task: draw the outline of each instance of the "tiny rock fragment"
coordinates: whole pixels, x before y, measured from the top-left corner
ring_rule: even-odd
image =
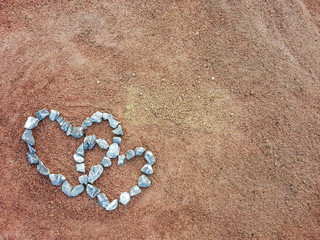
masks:
[[[89,149],[93,148],[96,142],[96,136],[94,135],[88,135],[90,136],[86,136],[84,139],[84,149]]]
[[[40,174],[45,175],[45,176],[50,174],[50,172],[48,168],[40,161],[39,162],[37,166],[37,169]]]
[[[62,126],[65,121],[63,118],[59,117],[58,116],[57,121],[60,126]]]
[[[92,122],[90,118],[86,118],[82,123],[81,128],[82,126],[83,130],[85,130],[90,126],[92,125]]]
[[[109,145],[105,139],[97,139],[96,142],[99,146],[101,149],[106,149],[110,146]]]
[[[59,117],[60,113],[59,112],[55,110],[51,110],[49,115],[49,119],[52,121],[58,120],[56,119]]]
[[[83,128],[81,127],[74,127],[71,132],[71,135],[76,138],[79,138],[83,136],[84,135],[83,130]]]
[[[61,128],[63,131],[67,131],[70,125],[70,122],[66,121],[62,124]]]
[[[108,118],[109,123],[112,128],[116,128],[118,126],[119,122],[116,120],[112,117],[112,116]]]
[[[116,143],[120,145],[121,143],[121,137],[113,137],[113,143]]]
[[[85,152],[83,151],[85,151],[84,148],[84,144],[82,143],[78,148],[76,152],[76,154],[77,154],[83,157]]]
[[[28,160],[30,164],[35,164],[40,162],[39,158],[38,157],[35,153],[28,153],[26,154],[28,159]]]
[[[72,186],[71,186],[67,180],[65,180],[62,185],[62,190],[67,196],[71,197]]]
[[[116,199],[112,201],[106,208],[107,211],[111,211],[117,208],[118,204],[118,200]]]
[[[111,159],[106,157],[103,157],[100,164],[104,167],[110,167],[111,165]]]
[[[107,155],[108,158],[114,158],[118,157],[120,152],[120,148],[118,144],[116,143],[112,143],[114,144],[111,144],[108,150]]]
[[[126,205],[130,200],[130,196],[128,192],[124,192],[120,194],[119,202],[123,205]]]
[[[86,191],[88,195],[92,198],[94,198],[100,193],[100,189],[90,184],[88,184],[86,188]]]
[[[153,173],[153,169],[151,165],[149,164],[145,164],[141,169],[141,171],[149,175]]]
[[[73,129],[71,124],[70,124],[67,130],[67,134],[66,132],[67,136],[70,136]]]
[[[78,179],[80,183],[81,184],[86,184],[84,185],[88,184],[88,176],[86,175],[81,175],[81,177],[80,175]]]
[[[36,151],[29,143],[28,145],[29,153],[33,154],[37,152]]]
[[[112,115],[108,113],[104,113],[102,114],[103,120],[108,120],[113,117],[112,116]]]
[[[119,126],[114,130],[112,132],[117,135],[122,136],[123,135],[123,131],[121,125],[117,125]]]
[[[141,193],[141,189],[136,185],[134,186],[130,189],[130,196],[134,196],[137,195]]]
[[[104,193],[99,193],[101,194],[97,195],[97,197],[99,204],[102,208],[106,208],[110,203],[108,199]]]
[[[49,113],[46,109],[42,109],[35,114],[38,119],[41,120],[47,117],[48,115],[49,117]]]
[[[149,187],[151,185],[151,181],[149,179],[146,175],[141,175],[138,180],[138,186],[141,187]]]
[[[84,158],[81,156],[77,154],[74,154],[73,156],[74,160],[78,163],[80,163],[84,162]]]
[[[79,163],[81,164],[76,164],[76,171],[80,172],[85,173],[85,164],[83,163]]]
[[[22,136],[22,139],[28,143],[29,145],[33,146],[35,145],[35,141],[32,134],[32,131],[27,129],[28,130],[25,130]]]
[[[61,174],[49,174],[49,177],[53,185],[57,186],[62,184],[65,180],[66,178]]]
[[[126,159],[128,160],[132,159],[135,155],[135,151],[131,150],[128,150],[127,153]]]
[[[84,186],[81,184],[78,185],[72,189],[71,194],[69,194],[73,197],[75,197],[82,193],[84,190]]]
[[[91,122],[100,123],[102,119],[102,113],[101,112],[97,112],[93,114],[90,119],[91,119]]]
[[[144,153],[146,149],[142,147],[137,147],[135,150],[135,155],[140,156]]]
[[[32,117],[28,117],[28,118],[25,124],[24,128],[31,130],[32,129],[37,126],[38,126],[39,120],[39,119]]]
[[[90,169],[88,177],[88,182],[92,184],[95,181],[100,177],[103,171],[103,169],[102,165],[98,164],[99,165],[92,166]]]
[[[118,165],[120,166],[124,164],[126,159],[124,155],[119,155],[118,160]]]
[[[148,150],[148,151],[145,152],[145,156],[144,156],[147,162],[151,165],[153,165],[156,161],[154,156],[152,152]]]

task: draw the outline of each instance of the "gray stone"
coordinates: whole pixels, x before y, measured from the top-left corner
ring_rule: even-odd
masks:
[[[66,132],[67,136],[70,136],[73,129],[71,124],[70,124],[67,130],[67,134]]]
[[[85,173],[85,164],[83,163],[79,163],[81,164],[76,164],[76,171],[80,172]]]
[[[102,208],[106,208],[110,203],[108,199],[104,193],[99,193],[101,194],[97,195],[97,197],[99,204]]]
[[[35,164],[40,162],[39,158],[38,157],[35,153],[28,153],[26,154],[28,159],[28,160],[30,164]]]
[[[136,185],[134,186],[130,189],[130,195],[131,197],[137,195],[141,193],[141,189]]]
[[[140,156],[144,153],[146,149],[142,147],[137,147],[135,150],[135,155]]]
[[[151,165],[149,164],[145,164],[141,169],[141,171],[149,175],[153,173],[153,169]]]
[[[81,126],[83,129],[84,130],[85,130],[90,126],[92,125],[92,122],[90,118],[86,118],[83,122]]]
[[[118,160],[118,165],[120,166],[124,164],[126,160],[125,156],[123,155],[119,155]]]
[[[71,194],[71,197],[75,197],[82,193],[84,190],[84,186],[81,184],[78,185],[72,189],[70,196]]]
[[[81,175],[81,177],[80,175],[78,179],[80,183],[81,184],[86,184],[84,185],[88,184],[88,176],[86,175]]]
[[[117,135],[122,136],[123,135],[123,131],[121,125],[117,125],[119,126],[114,130],[112,132]]]
[[[116,143],[120,145],[121,143],[121,137],[113,137],[113,143]]]
[[[88,195],[92,198],[94,198],[100,193],[100,189],[90,184],[88,184],[86,188],[86,191]]]
[[[96,142],[96,136],[94,135],[89,135],[85,137],[84,140],[84,149],[89,149],[93,148]]]
[[[71,197],[72,186],[71,186],[67,180],[65,180],[62,185],[62,190],[67,196]]]
[[[110,146],[109,145],[105,139],[97,139],[96,142],[99,146],[101,149],[106,149]]]
[[[53,185],[57,186],[62,184],[65,180],[66,178],[61,174],[49,174],[49,177]]]
[[[84,148],[84,144],[82,143],[78,148],[76,152],[76,154],[77,154],[83,157],[85,152]]]
[[[37,152],[36,151],[29,143],[28,145],[29,153],[33,154]]]
[[[108,113],[104,113],[102,114],[103,120],[108,120],[113,117],[112,116],[112,115]]]
[[[70,125],[70,122],[66,121],[62,124],[61,128],[63,131],[67,131]]]
[[[91,122],[100,123],[102,119],[102,113],[101,112],[97,112],[93,114],[90,119],[91,119]]]
[[[147,162],[151,165],[153,165],[156,161],[156,160],[152,152],[148,150],[149,151],[146,151],[144,156]]]
[[[116,128],[118,126],[119,122],[116,120],[112,117],[112,116],[108,118],[109,123],[112,128]]]
[[[124,192],[120,194],[119,202],[123,205],[126,205],[130,200],[130,196],[128,192]]]
[[[127,152],[126,159],[128,160],[132,159],[135,155],[135,152],[132,150],[128,150]]]
[[[71,135],[76,138],[79,138],[83,136],[84,135],[83,130],[83,128],[81,127],[74,127],[72,130]]]
[[[111,162],[110,158],[104,157],[103,157],[100,164],[104,167],[110,167],[111,166]]]
[[[32,117],[28,117],[28,118],[25,124],[24,128],[31,130],[32,129],[37,126],[38,126],[39,120],[39,119]]]
[[[114,158],[118,157],[120,152],[120,148],[118,144],[116,143],[112,143],[114,144],[111,144],[108,150],[107,155],[108,158]]]
[[[42,109],[35,114],[38,119],[41,120],[47,117],[48,115],[49,117],[49,113],[46,109]]]
[[[58,116],[57,121],[60,126],[62,126],[65,121],[63,118],[59,117]]]
[[[46,176],[50,174],[50,172],[48,168],[42,163],[44,162],[39,161],[38,166],[37,164],[37,169],[39,173]]]
[[[138,186],[141,187],[149,187],[151,185],[151,181],[149,179],[146,175],[141,175],[138,180]]]
[[[74,160],[78,163],[80,163],[84,162],[84,158],[81,156],[77,154],[74,154],[73,156]]]
[[[112,201],[106,208],[107,211],[111,211],[117,208],[118,204],[118,200],[116,199]]]
[[[59,117],[60,113],[59,112],[55,110],[51,110],[49,115],[49,119],[52,121],[58,120],[56,119]]]
[[[33,146],[35,145],[35,141],[32,134],[32,131],[27,129],[28,130],[25,130],[22,136],[22,139],[28,143],[29,145]]]
[[[103,171],[103,169],[102,165],[98,164],[99,165],[92,166],[90,169],[88,177],[88,182],[92,184],[93,183],[100,177]]]

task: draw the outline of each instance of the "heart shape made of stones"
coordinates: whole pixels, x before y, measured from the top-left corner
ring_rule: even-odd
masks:
[[[51,109],[50,114],[46,109],[42,109],[35,114],[36,117],[28,117],[24,127],[26,129],[21,138],[27,143],[29,151],[27,157],[30,164],[37,164],[37,171],[41,174],[49,177],[53,185],[58,186],[62,184],[62,190],[68,197],[75,197],[82,193],[86,187],[87,194],[92,198],[97,197],[99,205],[109,211],[116,209],[119,201],[123,206],[129,202],[131,197],[135,196],[141,193],[141,188],[145,188],[151,186],[151,180],[147,177],[153,173],[153,169],[152,165],[156,162],[155,158],[152,152],[142,147],[138,147],[133,150],[127,150],[126,155],[120,155],[121,136],[123,136],[123,131],[120,124],[111,114],[107,113],[96,112],[92,116],[85,119],[82,123],[80,127],[72,127],[71,123],[60,117],[60,112]],[[35,141],[32,134],[32,130],[38,126],[38,122],[49,116],[50,121],[57,121],[67,136],[72,136],[76,138],[80,138],[84,135],[84,131],[89,128],[92,124],[99,123],[103,120],[108,121],[110,125],[114,130],[112,132],[116,135],[113,139],[113,142],[110,146],[104,138],[99,139],[94,135],[87,135],[76,151],[73,157],[76,163],[76,170],[85,174],[85,165],[84,161],[85,151],[93,148],[97,144],[101,149],[108,150],[105,157],[103,157],[100,163],[91,167],[88,175],[81,175],[78,180],[80,184],[74,187],[70,184],[62,174],[53,174],[39,158],[36,154],[35,145]],[[138,180],[138,184],[134,186],[127,192],[121,193],[119,199],[115,199],[110,202],[104,192],[100,194],[100,189],[93,184],[101,175],[105,169],[112,165],[111,159],[118,158],[118,165],[122,165],[128,160],[130,160],[136,156],[143,156],[147,162],[141,169],[143,173]]]

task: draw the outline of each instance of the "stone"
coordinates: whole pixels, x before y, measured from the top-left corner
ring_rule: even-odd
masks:
[[[151,165],[153,165],[156,161],[154,156],[152,152],[148,150],[149,151],[146,151],[144,156],[147,162]]]
[[[132,196],[130,197],[135,196],[141,193],[141,189],[136,185],[134,186],[130,189],[130,196]]]
[[[88,182],[92,184],[100,177],[103,171],[103,169],[102,165],[98,164],[99,165],[92,166],[90,169],[88,177]]]
[[[121,125],[117,125],[119,126],[114,130],[112,131],[114,134],[122,136],[123,135],[123,131]]]
[[[126,205],[130,200],[130,196],[128,192],[124,192],[120,194],[119,202],[123,205]]]
[[[81,127],[74,127],[71,132],[71,135],[76,138],[79,138],[83,136],[84,135],[83,130],[83,128]]]
[[[49,115],[49,119],[52,121],[58,120],[56,119],[59,117],[60,113],[59,112],[55,110],[51,110]]]
[[[126,160],[125,156],[123,155],[119,155],[118,160],[118,165],[120,166],[124,164]]]
[[[146,149],[142,147],[137,147],[135,150],[135,155],[140,156],[144,153]]]
[[[118,157],[120,152],[120,148],[118,144],[116,143],[112,143],[114,144],[111,144],[108,150],[107,155],[108,158],[114,158]]]
[[[84,185],[88,184],[88,176],[86,175],[81,175],[81,177],[80,175],[78,179],[80,183],[81,184],[86,184]]]
[[[82,143],[78,148],[76,151],[76,155],[77,154],[83,157],[85,152],[84,148],[84,144]]]
[[[149,187],[151,185],[151,181],[149,179],[146,175],[141,175],[138,180],[138,186],[141,187]]]
[[[71,124],[70,124],[67,130],[67,134],[66,132],[67,136],[70,136],[73,129]]]
[[[73,156],[74,160],[78,163],[80,163],[84,162],[84,158],[81,156],[77,154],[74,154]]]
[[[30,164],[35,164],[40,162],[39,158],[38,157],[35,153],[28,153],[26,154],[28,159],[28,160]]]
[[[82,193],[84,190],[84,186],[81,184],[78,185],[72,189],[70,196],[71,194],[71,197],[75,197]]]
[[[113,143],[116,143],[120,145],[121,143],[121,137],[113,137]]]
[[[99,193],[101,194],[97,195],[98,202],[99,204],[102,208],[106,208],[110,203],[108,199],[104,193]]]
[[[80,172],[85,173],[85,164],[83,163],[79,163],[81,164],[76,164],[76,171]]]
[[[128,150],[127,152],[126,159],[128,160],[132,159],[135,155],[135,152],[132,150]]]
[[[90,125],[91,127],[92,123],[92,122],[90,118],[86,118],[83,122],[81,126],[85,131]]]
[[[116,120],[112,117],[112,116],[108,118],[109,123],[112,128],[116,128],[118,126],[119,122]]]
[[[72,186],[70,184],[67,180],[65,180],[62,185],[62,190],[67,196],[71,197]]]
[[[42,109],[35,114],[38,119],[41,120],[47,117],[48,115],[49,117],[49,113],[46,109]]]
[[[100,193],[100,189],[90,184],[88,184],[86,188],[86,191],[88,195],[92,198],[94,198]]]
[[[117,208],[118,204],[118,200],[116,199],[114,200],[109,204],[108,205],[106,208],[107,211],[111,211]]]
[[[29,116],[25,124],[24,128],[25,128],[30,130],[37,126],[38,126],[39,120],[39,119],[32,117]]]
[[[84,140],[84,149],[89,149],[93,148],[96,142],[96,136],[94,135],[89,135],[85,137]]]
[[[104,113],[102,114],[103,120],[108,120],[113,117],[112,116],[112,115],[108,113]]]
[[[61,129],[64,131],[67,131],[70,125],[70,122],[66,121],[62,123],[64,124],[61,125]]]
[[[37,169],[39,173],[46,176],[50,174],[50,172],[48,168],[42,163],[44,162],[39,161],[38,166],[37,164]]]
[[[102,119],[102,113],[101,112],[97,112],[93,114],[90,119],[91,119],[91,122],[100,123]]]
[[[100,164],[104,167],[110,167],[111,165],[111,159],[106,157],[103,157]]]
[[[96,142],[99,146],[101,149],[106,149],[110,146],[109,145],[105,139],[97,139]]]
[[[151,165],[149,164],[145,164],[141,169],[141,171],[149,175],[153,173],[153,169]]]
[[[28,143],[29,145],[33,146],[35,145],[35,141],[32,134],[32,131],[27,129],[28,130],[25,130],[22,136],[22,139]]]
[[[29,153],[33,154],[37,152],[36,151],[29,143],[28,145]]]
[[[58,116],[57,121],[60,126],[62,126],[65,121],[63,118],[59,117]]]
[[[62,184],[65,180],[66,178],[61,174],[49,174],[49,177],[53,185],[57,186]]]

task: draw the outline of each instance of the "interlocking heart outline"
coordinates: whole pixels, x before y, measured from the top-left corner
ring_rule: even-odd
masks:
[[[87,194],[92,198],[97,197],[99,205],[109,211],[116,209],[118,205],[118,198],[110,202],[105,194],[100,192],[100,189],[94,186],[94,182],[101,176],[105,168],[110,167],[112,163],[111,159],[118,158],[118,165],[122,165],[128,160],[130,160],[136,156],[140,156],[144,154],[144,157],[147,162],[141,169],[143,173],[138,180],[138,185],[133,186],[129,192],[124,192],[120,194],[119,201],[122,205],[126,205],[130,201],[131,197],[135,196],[141,193],[141,188],[145,188],[150,186],[151,182],[147,175],[150,175],[154,172],[152,166],[156,161],[152,152],[142,147],[138,147],[134,150],[128,150],[125,156],[120,154],[121,136],[123,136],[123,131],[120,124],[111,114],[98,112],[94,113],[90,118],[86,118],[82,123],[80,127],[72,127],[71,123],[63,119],[58,111],[52,109],[49,113],[46,109],[42,109],[35,114],[36,117],[29,116],[25,124],[25,130],[21,138],[27,143],[29,151],[27,157],[30,164],[37,164],[37,171],[41,174],[49,177],[53,185],[58,186],[62,184],[62,190],[68,197],[75,197],[82,193],[86,187]],[[85,174],[85,165],[84,161],[85,151],[91,149],[97,144],[103,150],[108,150],[106,154],[102,159],[100,163],[91,167],[88,175],[81,175],[78,180],[80,184],[73,188],[63,175],[59,173],[55,174],[49,170],[36,154],[35,145],[35,141],[32,134],[32,130],[39,125],[37,124],[48,116],[51,122],[57,121],[61,128],[69,136],[79,138],[85,135],[84,142],[81,143],[73,157],[76,164],[76,170]],[[83,132],[95,123],[99,124],[103,120],[108,121],[110,126],[114,129],[112,132],[115,136],[110,146],[104,138],[99,139],[94,135],[87,135]]]

